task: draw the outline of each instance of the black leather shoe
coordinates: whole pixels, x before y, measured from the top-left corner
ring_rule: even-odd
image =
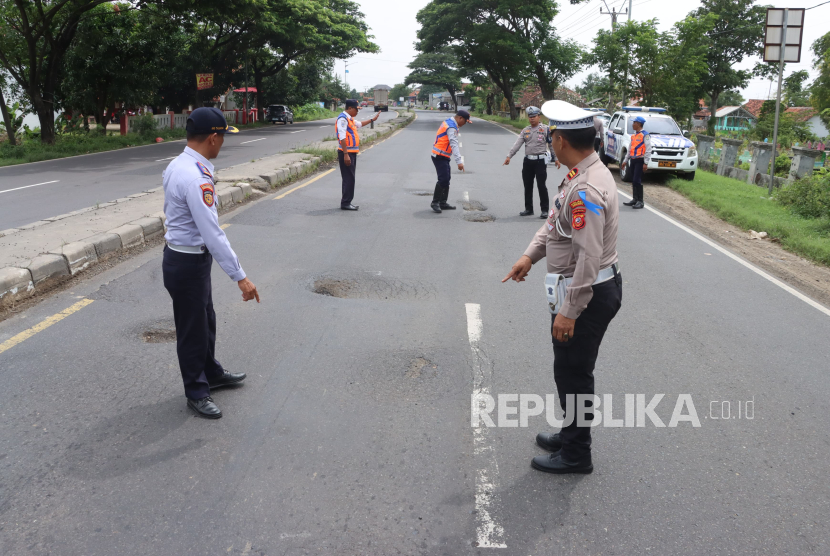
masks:
[[[545,219],[548,217],[549,211],[543,211],[539,216],[540,219]]]
[[[534,457],[530,465],[535,469],[543,472],[555,474],[570,474],[574,473],[581,474],[588,474],[592,473],[593,469],[590,456],[578,462],[571,462],[562,459],[561,455],[557,454],[549,454],[547,455]]]
[[[187,399],[187,406],[196,412],[199,416],[210,419],[218,419],[222,417],[222,414],[220,410],[213,401],[211,397],[210,396],[197,400]]]
[[[432,210],[437,213],[441,213],[442,211],[440,204],[437,202],[433,202],[431,205]]]
[[[536,435],[536,444],[542,448],[551,452],[557,452],[561,449],[562,445],[559,433],[547,433],[543,432]]]
[[[521,212],[520,211],[520,216],[529,216],[534,214],[534,213],[531,209],[530,211],[526,210]]]
[[[456,206],[451,205],[445,202],[441,202],[439,206],[443,210],[456,210]]]
[[[634,209],[643,209],[645,205],[644,204],[642,201],[638,201],[631,207]]]
[[[341,210],[356,211],[360,208],[358,206],[350,204],[348,205],[341,205]]]
[[[636,199],[631,198],[633,199],[629,201],[623,203],[623,205],[628,206],[632,206],[637,202]]]
[[[223,375],[214,381],[208,381],[211,389],[240,384],[244,381],[247,375],[244,373],[233,373],[225,371]]]

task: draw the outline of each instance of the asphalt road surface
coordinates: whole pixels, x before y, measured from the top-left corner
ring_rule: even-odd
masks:
[[[11,228],[127,196],[160,186],[162,182],[162,173],[171,160],[180,154],[186,141],[181,140],[132,148],[15,166],[0,167],[0,229]],[[214,162],[216,168],[221,169],[262,157],[288,151],[299,146],[334,136],[334,119],[284,125],[280,124],[241,131],[237,134],[228,135],[220,155]],[[394,118],[396,112],[382,112],[379,121]],[[363,110],[358,117],[368,119],[375,114],[370,110]]]
[[[515,136],[484,121],[462,128],[466,174],[453,173],[450,197],[460,208],[437,216],[428,209],[435,177],[429,154],[440,116],[422,113],[412,125],[359,155],[355,213],[339,211],[340,183],[335,171],[277,200],[274,195],[222,217],[230,240],[262,296],[262,304],[242,303],[237,287],[214,265],[214,300],[219,321],[217,356],[228,369],[249,373],[244,387],[214,394],[225,416],[219,421],[200,420],[186,410],[173,343],[144,343],[144,333],[172,328],[172,304],[162,285],[161,248],[152,249],[0,323],[0,343],[71,307],[72,313],[0,354],[3,387],[0,391],[0,553],[14,555],[220,555],[481,555],[827,555],[830,498],[827,417],[830,412],[830,316],[653,211],[621,209],[619,248],[624,284],[623,308],[608,330],[595,371],[598,395],[614,394],[613,418],[625,420],[625,394],[664,395],[654,412],[667,425],[680,395],[689,394],[701,427],[686,422],[670,426],[595,428],[593,475],[556,477],[530,469],[536,431],[550,430],[542,416],[530,416],[528,427],[471,427],[472,393],[555,395],[549,318],[542,290],[544,268],[534,268],[525,284],[500,283],[541,224],[538,218],[523,218],[519,160],[500,166]],[[464,197],[487,211],[462,211]],[[474,222],[463,218],[485,213],[496,221]]]

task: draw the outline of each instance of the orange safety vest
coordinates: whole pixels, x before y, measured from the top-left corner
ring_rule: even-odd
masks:
[[[432,150],[432,155],[450,158],[452,153],[447,132],[450,127],[458,131],[457,123],[451,117],[441,124],[438,130]]]
[[[348,153],[359,153],[360,149],[359,148],[360,141],[358,133],[358,129],[353,120],[347,113],[343,112],[337,117],[335,124],[335,137],[337,137],[338,143],[338,151],[344,151],[338,135],[337,129],[340,118],[345,118],[347,122],[346,143],[346,149]]]
[[[641,130],[632,136],[631,140],[630,151],[630,158],[644,158],[646,150],[645,139],[645,135],[648,133]]]

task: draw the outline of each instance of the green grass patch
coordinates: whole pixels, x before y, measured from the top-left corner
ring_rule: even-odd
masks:
[[[767,196],[766,188],[751,185],[741,181],[698,170],[694,182],[678,178],[667,179],[668,186],[684,195],[703,208],[713,213],[722,219],[745,230],[766,231],[772,238],[777,238],[785,249],[822,264],[830,266],[830,218],[806,218],[798,215]]]
[[[297,122],[303,122],[337,117],[339,113],[321,107],[315,104],[311,103],[296,108],[293,110],[294,114],[294,120]]]
[[[13,146],[7,142],[0,143],[0,166],[6,166],[48,160],[119,149],[129,147],[155,143],[155,137],[161,137],[167,140],[183,139],[186,135],[185,129],[170,130],[159,130],[150,136],[134,134],[122,136],[115,132],[111,135],[104,135],[94,130],[87,134],[78,134],[58,136],[54,145],[44,145],[37,138],[27,139],[23,143]]]
[[[493,115],[489,115],[481,113],[476,113],[474,116],[478,118],[496,122],[505,125],[511,126],[518,130],[522,130],[529,125],[529,120],[525,117],[521,117],[516,120],[511,120],[511,119]]]
[[[323,163],[331,163],[337,161],[338,157],[336,149],[323,149],[311,147],[301,147],[293,150],[294,152],[303,153],[321,157]]]

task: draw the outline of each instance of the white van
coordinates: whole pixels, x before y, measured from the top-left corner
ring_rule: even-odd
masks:
[[[698,155],[694,144],[688,137],[688,131],[682,131],[674,119],[665,114],[665,108],[637,107],[625,107],[613,115],[605,130],[604,151],[600,152],[600,157],[605,164],[612,163],[619,163],[622,181],[632,182],[633,172],[626,162],[626,157],[634,132],[632,119],[641,115],[646,121],[642,129],[650,133],[651,157],[647,167],[649,172],[674,172],[688,180],[693,180],[698,164]]]

